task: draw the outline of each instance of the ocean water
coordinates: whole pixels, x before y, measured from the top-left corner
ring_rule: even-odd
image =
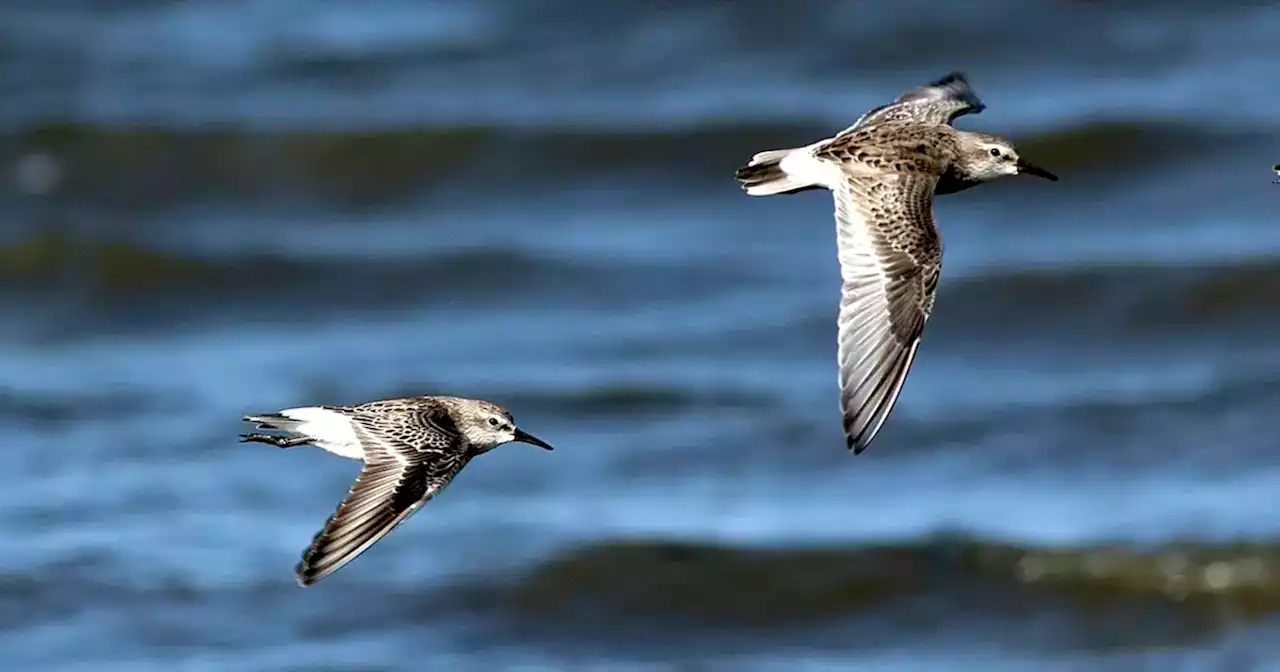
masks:
[[[1280,160],[1280,90],[1273,85],[1280,6],[1247,2],[1017,3],[693,2],[190,0],[7,2],[0,9],[0,536],[0,664],[12,670],[1280,670],[1280,460],[1273,420],[1280,405],[1280,192],[1269,169]],[[898,408],[870,450],[855,458],[842,446],[833,361],[838,282],[830,198],[820,193],[763,199],[743,196],[732,172],[755,152],[824,138],[900,92],[960,68],[989,107],[957,125],[1002,134],[1063,180],[1009,179],[937,200],[935,212],[947,250],[937,306]],[[498,400],[556,452],[512,444],[474,461],[449,490],[345,569],[309,590],[295,586],[291,566],[349,486],[357,465],[317,451],[237,443],[241,415],[292,406],[444,392]]]

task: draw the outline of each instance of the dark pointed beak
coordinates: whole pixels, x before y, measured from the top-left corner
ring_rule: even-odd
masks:
[[[1027,162],[1019,157],[1016,165],[1018,169],[1019,174],[1027,174],[1039,177],[1052,181],[1058,181],[1058,177],[1052,173],[1044,169]]]
[[[514,441],[521,442],[537,446],[549,451],[554,450],[552,446],[532,435],[518,428],[514,429]]]

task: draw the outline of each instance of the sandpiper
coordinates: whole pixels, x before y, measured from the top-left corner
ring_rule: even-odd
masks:
[[[771,150],[758,153],[735,174],[749,196],[766,196],[826,188],[834,193],[838,254],[844,286],[838,319],[838,356],[843,422],[847,446],[857,454],[866,449],[881,428],[896,401],[916,353],[923,328],[932,308],[941,265],[942,246],[931,215],[933,195],[957,192],[1006,175],[1029,174],[1056,181],[1058,177],[1023,160],[1010,143],[994,135],[953,129],[952,123],[959,115],[980,113],[985,107],[962,73],[957,72],[903,94],[889,104],[873,109],[837,135],[800,148]]]
[[[244,416],[243,421],[257,424],[258,429],[280,429],[294,436],[258,433],[241,434],[242,442],[262,442],[286,449],[308,443],[340,456],[363,461],[363,466],[347,495],[307,549],[294,571],[301,586],[310,586],[351,562],[445,488],[472,458],[505,443],[519,441],[552,450],[552,446],[518,428],[506,408],[487,401],[447,396],[421,396],[374,401],[353,406],[319,406],[284,409],[276,413]]]

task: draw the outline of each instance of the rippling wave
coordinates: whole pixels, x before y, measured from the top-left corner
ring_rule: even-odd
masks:
[[[663,295],[695,296],[749,280],[749,271],[656,262],[652,264],[556,257],[502,246],[432,252],[396,260],[373,256],[322,258],[266,253],[201,257],[135,244],[102,241],[46,230],[0,247],[0,292],[20,301],[76,285],[95,301],[80,317],[95,320],[111,315],[114,329],[131,324],[190,324],[193,319],[217,319],[232,313],[245,317],[275,315],[293,321],[306,321],[309,314],[323,316],[336,310],[361,311],[401,307],[457,306],[463,300],[475,307],[508,305],[513,296],[527,306],[534,300],[572,306],[610,305],[617,301],[641,303]]]
[[[429,252],[399,260],[366,256],[313,257],[268,253],[198,256],[131,243],[101,241],[47,230],[0,246],[0,290],[16,299],[59,289],[70,277],[82,282],[104,310],[147,296],[148,303],[133,310],[140,319],[191,319],[189,308],[200,306],[258,314],[275,309],[302,320],[309,309],[362,310],[414,305],[429,307],[463,299],[487,306],[519,297],[526,302],[556,297],[556,302],[585,305],[623,301],[639,304],[677,293],[686,297],[730,291],[758,280],[749,269],[689,265],[558,258],[513,248],[495,247]],[[1179,265],[1138,263],[1034,269],[994,269],[949,280],[941,286],[942,317],[934,322],[930,337],[987,338],[994,323],[1007,333],[1030,334],[1043,330],[1084,329],[1142,337],[1173,329],[1256,328],[1271,326],[1277,319],[1270,307],[1280,287],[1280,258],[1266,257],[1232,263]],[[778,338],[777,329],[798,333],[829,330],[831,315],[824,309],[803,321],[762,331],[759,338]],[[1088,324],[1080,323],[1077,315],[1090,314]]]
[[[707,1],[303,3],[13,0],[0,7],[0,421],[0,509],[0,627],[0,657],[14,669],[101,667],[209,670],[702,667],[725,669],[1240,669],[1275,658],[1280,541],[1268,511],[1277,464],[1271,420],[1280,397],[1274,301],[1280,282],[1275,184],[1274,46],[1280,12],[1255,2],[853,3]],[[1062,181],[1004,180],[936,204],[947,265],[920,357],[879,448],[855,460],[842,449],[833,368],[838,276],[827,196],[747,199],[732,174],[754,151],[811,143],[903,90],[954,69],[966,70],[990,109],[958,126],[1003,134]],[[285,453],[235,444],[244,411],[425,392],[468,394],[498,400],[558,451],[497,451],[372,552],[318,588],[298,590],[288,569],[359,467],[309,450]]]
[[[637,627],[696,632],[785,630],[867,617],[887,617],[910,604],[977,620],[1061,611],[1083,618],[1103,607],[1113,614],[1144,610],[1197,618],[1208,628],[1280,612],[1280,551],[1274,543],[1181,543],[1152,547],[1033,548],[961,536],[940,536],[897,544],[800,548],[753,548],[663,540],[602,541],[555,555],[517,578],[471,576],[407,599],[390,599],[407,589],[355,571],[330,585],[330,591],[362,605],[364,617],[309,619],[306,628],[335,634],[375,627],[394,630],[407,624],[480,616],[521,623],[532,629],[624,634]],[[2,603],[31,605],[21,622],[56,621],[81,609],[106,608],[124,598],[164,612],[196,606],[201,610],[302,607],[296,588],[286,582],[257,585],[199,585],[175,578],[154,577],[144,582],[123,581],[105,567],[86,573],[73,564],[59,564],[0,573]],[[1133,623],[1122,626],[1138,631],[1151,624]],[[45,571],[59,575],[58,580],[45,580]]]
[[[784,627],[873,613],[899,601],[927,598],[980,618],[984,610],[1006,610],[1011,600],[1041,601],[1046,609],[1063,602],[1081,609],[1102,602],[1115,605],[1155,600],[1172,609],[1212,609],[1243,616],[1280,612],[1280,547],[1273,543],[1182,543],[1146,548],[1119,545],[1078,548],[1036,548],[960,536],[942,536],[905,543],[865,546],[810,548],[751,548],[676,541],[606,541],[571,550],[549,559],[515,582],[499,586],[484,584],[466,589],[475,606],[534,619],[605,618],[623,627],[631,619],[671,619],[727,627]],[[972,601],[978,591],[985,599]]]
[[[1190,264],[1116,263],[1103,266],[1081,265],[1063,269],[1001,269],[979,277],[959,278],[941,288],[939,301],[946,300],[957,319],[938,320],[941,330],[976,338],[989,333],[990,324],[1017,330],[1053,329],[1088,330],[1152,337],[1165,330],[1198,330],[1232,327],[1249,330],[1274,324],[1279,317],[1269,307],[1280,288],[1280,258],[1268,257],[1213,264]],[[1080,322],[1079,315],[1089,314],[1087,322]]]
[[[651,173],[658,179],[716,181],[733,190],[732,169],[761,148],[803,145],[838,131],[838,127],[786,124],[739,124],[725,121],[690,128],[605,130],[567,127],[519,128],[486,125],[349,131],[252,132],[232,129],[188,130],[50,123],[21,133],[20,146],[51,153],[65,166],[65,191],[104,206],[149,209],[191,199],[244,198],[302,190],[316,198],[370,202],[407,197],[463,176],[504,181],[517,190],[600,173]],[[1229,130],[1158,119],[1118,118],[1087,122],[1014,138],[1024,153],[1066,175],[1087,171],[1090,180],[1120,178],[1135,167],[1154,168],[1149,157],[1160,155],[1159,170],[1236,150],[1265,136],[1261,131]],[[985,128],[976,121],[967,127]]]

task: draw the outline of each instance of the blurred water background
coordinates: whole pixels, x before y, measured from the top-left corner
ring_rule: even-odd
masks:
[[[349,4],[300,0],[4,0],[0,9],[0,661],[5,670],[1280,670],[1280,462],[1274,425],[1280,402],[1280,193],[1268,168],[1280,159],[1280,5],[1258,2],[902,2],[398,0]],[[826,138],[871,107],[956,68],[967,72],[989,109],[958,125],[1002,134],[1063,180],[1010,179],[939,200],[935,208],[947,249],[938,305],[897,410],[871,450],[856,459],[842,447],[833,361],[838,282],[830,199],[822,193],[754,200],[740,193],[732,172],[754,152]],[[291,566],[349,486],[358,465],[318,452],[236,443],[242,413],[437,391],[479,396],[510,405],[521,425],[559,448],[554,454],[515,444],[475,461],[449,491],[343,571],[308,591],[294,585]]]

